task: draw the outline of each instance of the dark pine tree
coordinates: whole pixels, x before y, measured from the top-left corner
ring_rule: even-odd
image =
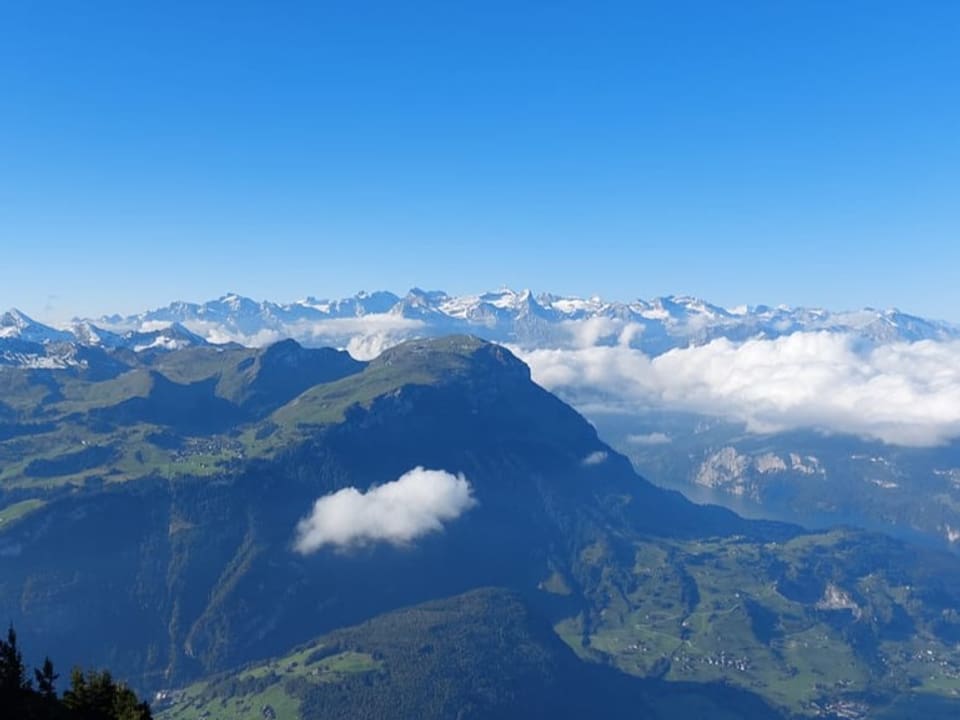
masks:
[[[6,641],[0,638],[0,708],[11,708],[14,713],[25,714],[25,707],[31,695],[31,686],[17,641],[17,636],[12,624],[8,630]]]
[[[140,701],[136,694],[122,683],[116,682],[108,671],[83,671],[77,667],[71,674],[71,685],[60,700],[57,696],[55,685],[58,676],[50,659],[46,658],[41,668],[34,670],[35,690],[27,673],[17,641],[16,633],[11,625],[5,639],[0,639],[0,720],[153,720],[148,703]]]
[[[47,700],[51,700],[56,698],[55,682],[60,676],[54,672],[53,662],[46,656],[42,668],[34,670],[37,692]]]
[[[89,671],[85,673],[76,667],[71,674],[71,687],[64,693],[63,704],[76,720],[151,720],[152,716],[148,704],[139,701],[135,693],[124,685],[116,683],[108,671]]]

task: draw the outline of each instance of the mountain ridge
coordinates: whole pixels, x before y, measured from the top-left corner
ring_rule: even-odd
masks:
[[[960,339],[960,326],[908,314],[895,309],[838,311],[815,308],[759,305],[725,308],[691,296],[668,296],[624,302],[504,289],[492,292],[459,296],[413,288],[404,297],[387,291],[363,292],[341,299],[308,298],[291,303],[259,302],[232,292],[204,303],[176,301],[166,306],[127,316],[113,315],[92,319],[77,318],[60,330],[36,321],[14,309],[0,316],[0,365],[35,367],[79,367],[73,349],[79,346],[158,352],[205,344],[238,343],[247,346],[262,346],[288,337],[308,346],[335,346],[349,349],[356,358],[369,359],[387,347],[412,338],[466,333],[524,348],[575,348],[596,345],[626,345],[653,356],[722,338],[736,342],[758,338],[772,339],[797,332],[847,333],[873,343]]]
[[[144,360],[145,368],[107,380],[79,379],[69,371],[14,370],[2,373],[5,402],[30,423],[10,426],[21,433],[1,443],[0,610],[68,662],[77,657],[124,668],[128,678],[150,691],[173,687],[249,662],[283,654],[299,643],[395,609],[488,586],[513,589],[580,658],[641,677],[698,683],[726,682],[756,691],[778,708],[815,715],[834,701],[882,706],[911,692],[910,681],[941,698],[960,690],[958,558],[927,553],[886,538],[849,529],[815,534],[781,523],[745,520],[722,508],[698,506],[639,477],[578,412],[531,380],[528,368],[507,349],[470,336],[411,340],[357,366],[342,353],[298,350],[289,342],[273,349],[189,347]],[[476,504],[411,543],[381,540],[362,547],[337,546],[297,552],[296,532],[317,501],[346,495],[358,501],[420,467],[464,477]],[[306,390],[275,381],[273,369],[302,354],[319,359],[320,383]],[[153,397],[158,383],[174,384],[169,403]],[[252,397],[249,414],[235,412]]]

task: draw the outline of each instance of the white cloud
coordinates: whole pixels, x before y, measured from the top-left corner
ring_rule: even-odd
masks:
[[[319,498],[315,503],[310,515],[297,524],[295,547],[299,553],[308,554],[326,546],[341,548],[355,547],[380,542],[396,545],[405,545],[426,534],[442,530],[444,524],[457,518],[476,504],[471,485],[462,474],[454,475],[443,470],[431,470],[417,467],[405,473],[395,481],[371,488],[365,492],[349,487]]]
[[[184,323],[187,328],[213,343],[235,342],[250,347],[264,346],[288,337],[308,346],[331,346],[347,349],[355,359],[368,360],[380,354],[383,350],[417,334],[424,326],[423,321],[386,313],[346,318],[334,318],[314,321],[304,320],[284,324],[275,328],[267,328],[249,333],[214,322],[191,320]]]
[[[853,434],[890,443],[911,446],[932,446],[960,436],[960,342],[926,341],[869,346],[846,334],[818,332],[736,343],[722,339],[700,346],[672,350],[654,359],[626,346],[591,347],[568,350],[515,350],[531,367],[535,381],[574,400],[585,398],[594,403],[599,391],[609,400],[626,407],[684,410],[742,421],[755,433],[807,428]]]
[[[599,450],[591,453],[582,460],[582,464],[585,466],[593,466],[601,464],[607,460],[608,456],[608,452]]]
[[[230,328],[217,322],[200,320],[187,320],[182,323],[184,327],[213,344],[223,344],[233,342],[249,347],[262,347],[282,340],[289,336],[277,329],[265,328],[253,333],[244,333],[238,330]],[[144,327],[148,323],[143,323]]]
[[[376,358],[385,350],[397,344],[407,338],[388,332],[357,335],[351,338],[347,343],[345,348],[354,359],[361,360],[370,360]]]
[[[562,321],[560,325],[568,336],[569,345],[576,348],[586,348],[601,345],[605,346],[616,345],[629,346],[640,338],[645,329],[641,323],[625,321],[621,319],[601,316],[586,319]]]
[[[661,432],[653,432],[648,434],[634,434],[628,435],[626,439],[628,443],[636,445],[658,445],[667,444],[672,441],[669,435]]]
[[[139,331],[146,333],[165,330],[171,327],[173,323],[169,321],[148,320],[143,322],[139,327]]]

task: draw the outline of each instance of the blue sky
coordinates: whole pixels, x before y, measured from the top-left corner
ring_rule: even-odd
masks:
[[[0,20],[0,307],[15,305],[43,319],[144,309],[176,299],[203,300],[230,291],[277,300],[419,286],[465,292],[510,286],[623,299],[684,292],[729,305],[742,303],[893,306],[960,322],[960,3],[951,1],[657,2],[178,3],[72,2],[4,2]]]

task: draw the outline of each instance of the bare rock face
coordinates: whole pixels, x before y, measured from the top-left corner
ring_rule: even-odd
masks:
[[[708,457],[697,471],[696,480],[697,484],[707,487],[723,490],[735,495],[743,495],[749,492],[746,474],[751,464],[750,457],[739,453],[733,446],[727,446]]]
[[[823,597],[816,605],[817,609],[826,610],[847,610],[851,611],[855,619],[859,620],[862,614],[862,610],[849,593],[832,583],[828,583],[824,591]]]

